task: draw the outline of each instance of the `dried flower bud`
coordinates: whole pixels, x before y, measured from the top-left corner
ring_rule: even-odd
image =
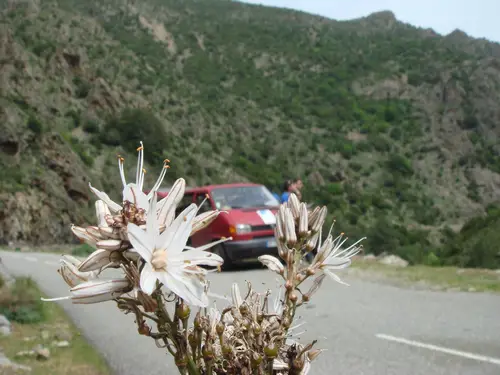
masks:
[[[118,260],[119,259],[119,255],[113,252],[106,250],[102,249],[98,249],[91,254],[79,265],[78,270],[84,272],[99,270],[108,265]]]
[[[289,196],[287,203],[288,208],[289,208],[291,213],[294,220],[299,218],[300,212],[300,202],[296,194],[292,193]]]
[[[308,232],[308,218],[307,207],[305,203],[301,203],[299,207],[299,213],[300,211],[299,218],[298,232],[301,237],[307,236]]]
[[[292,301],[294,303],[296,302],[298,298],[296,293],[295,292],[291,292],[289,297],[290,301]]]
[[[176,307],[175,313],[178,318],[179,316],[179,319],[184,320],[188,319],[190,315],[190,309],[188,305],[184,303],[182,303]]]
[[[233,283],[232,285],[231,292],[233,305],[237,308],[238,308],[242,305],[243,301],[242,300],[240,291],[237,283]]]
[[[305,278],[305,276],[301,273],[300,273],[295,276],[297,277],[295,277],[298,282],[302,282]]]
[[[309,221],[309,225],[312,232],[314,233],[318,232],[323,225],[326,218],[327,212],[327,208],[328,207],[324,206],[319,210],[317,215],[313,217],[313,219]]]
[[[85,228],[80,227],[72,225],[71,228],[72,232],[79,238],[79,240],[84,242],[91,246],[95,247],[98,239],[97,239],[88,233]]]
[[[305,251],[308,252],[309,252],[315,249],[317,245],[319,238],[319,232],[317,232],[315,233],[307,239],[305,246]]]
[[[264,265],[269,268],[269,270],[273,271],[281,275],[283,275],[285,270],[283,265],[280,261],[280,260],[275,257],[271,255],[263,255],[258,257],[258,260]]]
[[[286,204],[281,204],[279,208],[278,212],[276,215],[276,232],[280,240],[285,241],[286,239],[286,211],[287,209]]]
[[[119,250],[128,248],[129,244],[123,241],[114,239],[110,239],[112,240],[102,240],[97,242],[96,245],[98,248],[112,251],[115,250]]]
[[[208,211],[196,216],[193,220],[192,227],[191,236],[195,233],[205,228],[209,225],[217,218],[220,213],[220,211],[216,210],[211,210],[213,211]]]
[[[80,284],[88,281],[95,278],[98,274],[98,272],[85,272],[78,270],[77,265],[78,267],[81,263],[77,260],[71,257],[67,256],[61,260],[61,266],[58,270],[58,272],[62,277],[68,286],[72,288]]]
[[[287,280],[285,284],[285,288],[288,290],[292,290],[294,287],[292,282],[288,280]]]
[[[290,210],[291,209],[285,208],[285,227],[284,227],[286,242],[288,246],[292,247],[296,244],[297,240],[297,237],[295,229],[295,224],[293,216]]]
[[[111,214],[109,209],[107,205],[101,200],[97,200],[95,203],[96,214],[98,226],[101,227],[107,227],[108,223],[107,224],[106,216]]]
[[[315,220],[315,218],[318,214],[321,207],[320,206],[316,206],[313,210],[308,212],[308,222],[310,223]]]
[[[308,267],[306,270],[307,275],[310,276],[314,275],[316,273],[316,269],[312,268],[313,267]]]
[[[98,240],[105,239],[105,238],[99,230],[99,228],[95,226],[90,226],[86,228],[87,233],[94,238]]]
[[[287,259],[288,249],[284,243],[283,240],[285,239],[279,239],[275,232],[276,243],[277,243],[278,254],[280,257],[281,258],[286,261]]]
[[[125,293],[131,289],[129,279],[110,279],[108,280],[92,280],[78,285],[70,290],[72,302],[76,304],[89,304],[102,302],[112,300],[118,297],[122,294]]]
[[[100,234],[102,239],[121,239],[121,232],[116,228],[106,226],[104,227],[98,227],[99,234]]]

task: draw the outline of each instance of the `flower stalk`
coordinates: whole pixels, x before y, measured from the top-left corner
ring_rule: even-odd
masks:
[[[51,300],[70,300],[74,303],[97,303],[105,301],[115,301],[120,311],[134,315],[138,333],[154,340],[158,348],[165,350],[172,356],[181,375],[306,375],[321,351],[313,348],[316,340],[305,346],[297,341],[295,318],[298,308],[310,302],[327,276],[339,283],[343,283],[334,271],[348,267],[353,256],[360,251],[359,241],[348,247],[342,247],[347,240],[342,233],[337,239],[331,235],[331,229],[323,242],[322,231],[327,214],[327,207],[317,207],[310,211],[305,203],[301,203],[295,194],[291,194],[288,202],[280,205],[276,217],[275,237],[279,258],[264,254],[259,259],[269,270],[277,274],[282,283],[271,303],[272,291],[257,293],[248,282],[248,289],[243,297],[237,284],[232,285],[230,303],[220,311],[208,303],[209,287],[208,276],[212,272],[220,269],[223,259],[211,251],[212,247],[231,238],[225,238],[197,248],[187,246],[189,237],[211,224],[221,212],[216,210],[198,214],[198,205],[192,204],[176,216],[176,209],[184,195],[185,181],[181,178],[174,183],[167,197],[159,201],[156,193],[166,175],[170,161],[164,159],[160,175],[149,194],[144,193],[144,147],[141,142],[139,149],[135,183],[126,183],[123,157],[118,157],[118,165],[123,187],[121,204],[112,201],[106,193],[89,186],[98,198],[96,202],[96,225],[87,227],[72,226],[71,230],[83,242],[95,247],[95,251],[83,260],[68,256],[63,257],[58,271],[69,287],[69,296]],[[121,277],[110,279],[101,278],[110,267],[123,273]],[[304,259],[309,252],[317,252],[309,265]]]

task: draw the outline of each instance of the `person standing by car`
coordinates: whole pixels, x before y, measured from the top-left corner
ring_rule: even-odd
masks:
[[[299,178],[295,178],[297,179],[292,180],[293,190],[292,192],[296,194],[296,195],[300,201],[302,200],[302,196],[301,191],[303,187],[303,183],[301,179]]]
[[[280,198],[280,202],[283,203],[287,202],[291,193],[294,191],[295,187],[292,181],[293,180],[286,180],[283,185],[283,191]]]

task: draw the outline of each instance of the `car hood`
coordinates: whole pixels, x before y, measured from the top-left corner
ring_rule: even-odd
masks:
[[[272,225],[276,223],[275,216],[279,208],[270,207],[272,208],[257,207],[259,208],[255,208],[233,209],[228,211],[229,219],[233,224],[248,224],[253,226]]]

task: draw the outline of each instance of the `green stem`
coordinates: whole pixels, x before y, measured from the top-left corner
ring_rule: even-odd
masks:
[[[188,356],[187,368],[189,373],[189,375],[201,375],[200,371],[199,370],[191,356]]]
[[[213,373],[212,367],[212,363],[210,362],[208,363],[206,363],[206,375],[212,375]]]

